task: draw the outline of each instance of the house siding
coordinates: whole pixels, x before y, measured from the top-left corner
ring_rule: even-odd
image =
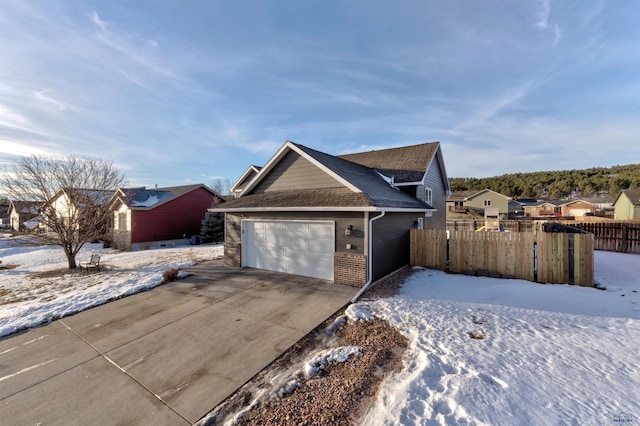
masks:
[[[640,206],[634,206],[634,205],[626,194],[622,193],[615,203],[614,208],[614,216],[616,220],[625,220],[636,219],[640,218]]]
[[[567,216],[582,217],[587,215],[587,213],[595,213],[596,209],[594,205],[591,203],[583,201],[577,201],[562,207],[562,212],[563,216]]]
[[[433,212],[431,217],[425,218],[425,229],[431,229],[442,230],[446,229],[446,192],[444,183],[443,183],[440,164],[436,155],[424,179],[424,187],[432,189],[432,205],[437,211]],[[425,188],[421,188],[423,193]]]
[[[471,198],[467,202],[465,206],[480,209],[484,209],[487,207],[498,208],[500,214],[503,219],[507,219],[509,210],[508,204],[509,198],[499,193],[491,191],[485,191]],[[489,207],[484,205],[485,200],[490,200],[491,204]]]
[[[113,213],[113,243],[115,248],[127,250],[131,248],[131,230],[130,226],[131,222],[131,211],[125,204],[121,204],[119,209],[115,210]],[[120,214],[126,215],[126,220],[124,224],[120,224]]]
[[[404,266],[409,264],[410,244],[410,229],[415,228],[415,224],[419,217],[423,217],[418,213],[387,213],[383,218],[372,221],[372,259],[373,264],[372,279],[377,280],[394,271]]]
[[[177,198],[149,210],[131,210],[130,225],[130,244],[159,241],[182,239],[186,234],[187,239],[192,235],[199,235],[205,214],[217,198],[204,188],[198,188]]]
[[[333,188],[344,187],[341,183],[295,152],[289,151],[282,159],[256,187],[250,192],[255,193],[260,193],[272,191],[281,191],[299,189],[308,189]]]

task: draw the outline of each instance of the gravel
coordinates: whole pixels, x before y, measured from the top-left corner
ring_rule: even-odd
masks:
[[[200,426],[220,425],[224,424],[241,425],[257,424],[268,425],[294,424],[301,425],[351,425],[356,424],[374,398],[384,377],[403,368],[402,357],[408,342],[397,330],[381,319],[366,321],[349,321],[333,335],[327,337],[327,331],[342,313],[338,313],[301,340],[199,422]],[[299,374],[301,365],[319,351],[340,346],[356,346],[361,348],[361,354],[351,356],[347,362],[329,364],[319,376],[305,379]],[[364,293],[363,298],[371,299],[394,296],[407,276],[412,272],[410,268],[405,268],[375,283]],[[276,378],[292,377],[287,386],[275,388]],[[283,397],[263,396],[284,393]]]

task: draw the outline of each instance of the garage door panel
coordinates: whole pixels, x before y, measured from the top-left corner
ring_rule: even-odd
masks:
[[[324,227],[316,225],[317,226],[309,226],[309,237],[308,241],[309,245],[309,250],[315,252],[333,252],[335,247],[334,240],[334,231],[333,226],[324,226]]]
[[[243,221],[243,266],[252,267],[326,279],[333,280],[334,224],[327,222],[255,221]]]
[[[258,268],[263,269],[272,270],[281,272],[285,272],[283,264],[283,257],[272,254],[267,253],[261,260],[262,266],[258,266]]]
[[[320,255],[313,256],[312,259],[308,264],[309,266],[307,271],[310,276],[314,276],[330,280],[334,280],[333,273],[333,254],[318,254]]]

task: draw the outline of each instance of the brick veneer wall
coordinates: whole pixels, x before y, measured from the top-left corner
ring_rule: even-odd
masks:
[[[241,244],[237,243],[225,242],[224,247],[224,261],[227,266],[240,267],[241,265]]]
[[[340,253],[336,252],[334,255],[334,283],[338,284],[349,285],[357,287],[361,287],[366,283],[367,275],[367,264],[366,257],[367,256],[347,253]]]

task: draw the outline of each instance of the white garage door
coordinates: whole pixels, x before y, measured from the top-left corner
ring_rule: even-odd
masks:
[[[299,275],[333,280],[334,226],[333,222],[314,221],[310,222],[286,221],[258,221],[244,220],[242,224],[242,262],[243,266],[289,273]]]

